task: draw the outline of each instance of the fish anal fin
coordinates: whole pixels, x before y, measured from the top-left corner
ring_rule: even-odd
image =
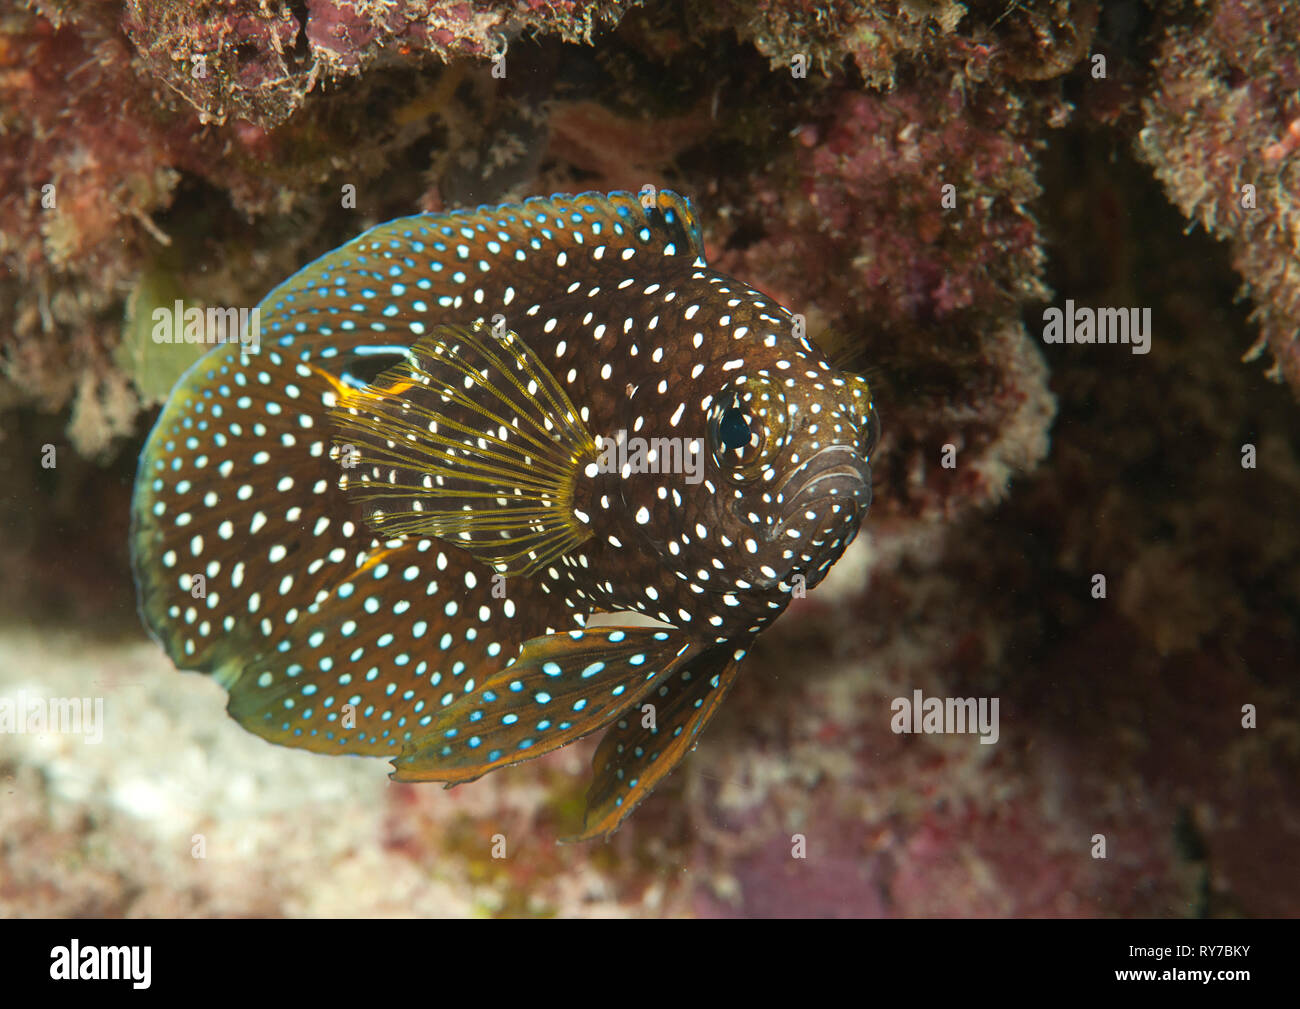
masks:
[[[394,760],[393,780],[459,783],[472,780],[491,770],[540,756],[599,729],[636,704],[662,680],[692,658],[701,646],[672,629],[600,627],[540,636],[523,643],[518,659],[438,707],[426,732]]]

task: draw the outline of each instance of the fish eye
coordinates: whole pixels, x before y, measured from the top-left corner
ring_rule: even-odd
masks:
[[[778,383],[762,374],[740,378],[720,392],[713,400],[708,416],[709,439],[715,462],[725,475],[737,482],[747,482],[761,476],[764,469],[784,446],[790,428],[784,395]]]
[[[724,452],[742,450],[751,440],[750,419],[738,405],[734,405],[724,410],[719,423],[719,443]]]

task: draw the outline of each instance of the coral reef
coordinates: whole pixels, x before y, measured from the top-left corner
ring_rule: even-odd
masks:
[[[1035,6],[1001,3],[959,3],[952,0],[833,0],[829,2],[762,0],[729,0],[721,4],[709,4],[701,16],[717,25],[728,27],[770,59],[773,68],[789,69],[801,60],[828,74],[850,61],[870,87],[888,90],[898,81],[900,69],[950,67],[972,80],[983,80],[991,71],[1024,80],[1043,80],[1066,73],[1086,54],[1099,14],[1095,0],[1062,0]]]
[[[10,387],[53,411],[74,400],[71,428],[83,451],[98,452],[115,436],[129,432],[137,410],[122,374],[112,366],[111,353],[119,338],[119,324],[113,317],[138,266],[140,236],[159,235],[148,215],[165,205],[179,177],[165,154],[166,140],[150,125],[153,115],[147,93],[136,88],[127,47],[106,22],[92,22],[83,29],[61,28],[37,16],[8,12],[0,23],[0,218],[4,223],[0,233],[0,346]]]
[[[296,15],[288,3],[218,0],[192,4],[163,0],[134,0],[124,5],[31,0],[29,7],[0,15],[0,221],[0,350],[8,400],[39,403],[47,411],[71,406],[70,438],[80,451],[98,456],[131,430],[141,405],[115,358],[127,295],[162,262],[189,299],[253,305],[265,290],[267,276],[289,274],[313,236],[307,222],[321,219],[319,200],[306,197],[302,188],[339,176],[342,183],[365,191],[389,170],[383,159],[393,145],[408,146],[429,128],[423,121],[450,97],[424,82],[393,97],[392,67],[416,69],[444,58],[498,54],[525,30],[577,42],[622,13],[619,3],[471,4],[312,1]],[[344,95],[329,108],[304,109],[310,92],[354,76],[376,66],[374,93]],[[393,120],[375,124],[347,109],[394,97]],[[265,214],[302,214],[296,229],[275,228]],[[413,209],[422,187],[414,186],[403,207],[396,191],[391,216]],[[212,188],[192,204],[182,183],[189,178]],[[231,206],[246,216],[244,223],[216,219]],[[356,220],[335,232],[339,240],[358,229]]]
[[[1300,14],[1294,7],[1250,0],[1221,0],[1197,24],[1172,27],[1162,41],[1155,62],[1155,85],[1142,103],[1144,123],[1136,145],[1183,214],[1230,244],[1245,293],[1255,300],[1260,335],[1246,355],[1249,360],[1267,353],[1272,357],[1271,375],[1285,379],[1300,396],[1300,280],[1295,265],[1300,213],[1294,194],[1300,189]]]
[[[886,96],[848,91],[824,102],[821,121],[800,124],[790,179],[777,175],[755,185],[733,213],[742,233],[717,260],[735,275],[762,277],[761,284],[850,342],[861,359],[878,364],[884,373],[883,409],[889,414],[883,464],[876,467],[886,511],[917,516],[952,516],[961,506],[989,504],[1003,496],[1010,470],[1029,471],[1045,453],[1052,410],[1045,372],[1017,319],[1022,305],[1044,300],[1042,236],[1028,207],[1038,194],[1026,109],[995,89],[973,92],[909,85]],[[962,466],[945,471],[939,465],[944,444],[962,455]],[[911,395],[891,395],[892,388],[909,389]]]
[[[1300,638],[1300,456],[1293,404],[1271,376],[1300,392],[1294,194],[1300,187],[1300,13],[1251,0],[1008,3],[1003,0],[735,0],[637,4],[598,0],[202,0],[31,0],[0,15],[0,267],[0,521],[0,694],[103,695],[110,715],[104,743],[0,733],[1,914],[1296,915],[1297,883],[1268,873],[1300,839],[1295,669]],[[274,282],[371,224],[407,213],[572,189],[641,187],[674,187],[697,200],[710,262],[788,303],[840,360],[870,368],[884,424],[872,517],[829,579],[759,640],[730,699],[697,750],[606,846],[555,847],[579,814],[592,740],[453,790],[389,784],[382,765],[271,748],[233,725],[215,684],[175,673],[140,633],[126,557],[127,494],[143,429],[192,349],[153,346],[146,321],[156,304],[254,305]],[[1038,319],[1047,299],[1152,307],[1153,351],[1041,344]],[[1001,699],[1001,741],[893,733],[890,703],[914,692]],[[1235,268],[1255,314],[1232,308]],[[1258,708],[1259,729],[1242,729],[1242,705]],[[1098,833],[1110,843],[1106,860],[1089,854]],[[1268,355],[1269,373],[1237,358]]]
[[[509,42],[525,32],[554,35],[568,42],[590,41],[595,26],[618,21],[624,6],[617,0],[565,0],[522,5],[506,2],[438,2],[434,0],[313,0],[301,5],[240,0],[205,0],[199,3],[178,3],[173,0],[129,0],[121,25],[138,50],[145,74],[168,88],[196,110],[201,122],[223,123],[234,117],[266,131],[297,113],[316,83],[353,76],[377,65],[416,62],[430,56],[445,62],[461,57],[494,57],[508,53]]]

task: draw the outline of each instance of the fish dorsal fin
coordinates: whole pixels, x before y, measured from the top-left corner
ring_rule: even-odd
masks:
[[[688,199],[666,189],[652,195],[625,192],[560,195],[448,214],[419,214],[381,223],[317,259],[273,289],[258,306],[261,332],[275,346],[294,348],[304,359],[343,352],[355,342],[401,343],[420,334],[430,312],[447,321],[467,321],[497,306],[506,312],[559,295],[573,282],[598,280],[622,268],[651,279],[664,269],[705,266],[705,253],[696,212]]]
[[[360,504],[371,526],[386,537],[435,536],[461,548],[506,574],[529,574],[573,549],[593,534],[573,513],[574,486],[584,469],[598,459],[598,448],[566,392],[523,339],[510,330],[495,331],[479,321],[471,326],[439,326],[407,350],[404,361],[384,371],[373,384],[358,388],[340,385],[338,402],[331,412],[340,434],[333,451],[345,469],[339,485]]]
[[[566,240],[595,250],[603,245],[618,251],[605,253],[614,261],[618,257],[631,258],[626,252],[646,245],[650,252],[667,257],[683,256],[697,266],[706,266],[705,253],[697,215],[689,200],[670,190],[638,193],[616,191],[607,195],[592,192],[570,196],[554,196],[548,199],[527,200],[517,209],[531,216],[531,225],[551,233],[544,236],[564,244]],[[494,208],[496,213],[514,208]]]

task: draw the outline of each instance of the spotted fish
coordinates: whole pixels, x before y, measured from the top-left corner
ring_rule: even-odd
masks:
[[[245,728],[273,742],[322,753],[390,756],[395,780],[462,783],[602,730],[581,838],[608,835],[681,759],[722,702],[753,639],[785,609],[795,586],[815,586],[854,537],[871,500],[869,460],[878,430],[868,382],[833,368],[783,306],[707,266],[695,211],[688,200],[665,190],[652,195],[591,193],[395,220],[372,228],[284,281],[260,303],[261,345],[221,345],[194,364],[174,388],[142,452],[133,498],[132,557],[143,621],[177,666],[213,675],[229,693],[228,712]]]

